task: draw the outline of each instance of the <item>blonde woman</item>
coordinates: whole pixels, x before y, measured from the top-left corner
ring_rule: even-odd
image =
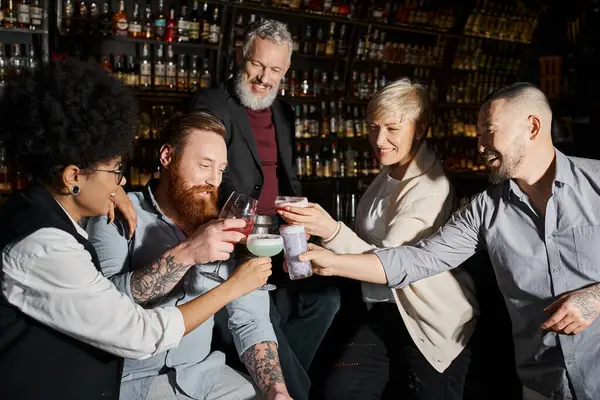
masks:
[[[346,399],[374,399],[385,398],[417,400],[461,399],[470,356],[467,345],[474,329],[477,309],[472,279],[460,269],[420,281],[400,290],[393,290],[384,285],[362,282],[362,295],[368,309],[365,318],[328,378],[325,398]],[[337,253],[365,253],[377,248],[410,244],[430,235],[446,221],[454,210],[454,193],[440,162],[425,142],[431,109],[426,88],[405,78],[388,85],[374,95],[367,108],[369,139],[378,158],[384,167],[359,202],[355,231],[333,218],[316,203],[306,208],[287,208],[279,212],[287,222],[305,225],[307,233],[322,238],[322,246]]]

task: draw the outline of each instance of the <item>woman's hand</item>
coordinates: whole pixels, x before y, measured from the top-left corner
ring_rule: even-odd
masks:
[[[280,216],[289,224],[303,225],[307,234],[317,236],[326,239],[332,236],[337,228],[337,223],[319,204],[309,203],[306,208],[289,206],[277,210]]]
[[[120,186],[118,190],[113,198],[113,204],[110,209],[108,215],[108,222],[109,224],[113,222],[116,214],[115,210],[118,210],[122,215],[127,225],[129,233],[129,238],[132,237],[137,225],[137,215],[135,210],[131,201],[122,187]]]
[[[308,245],[309,251],[300,255],[299,257],[300,261],[310,261],[312,264],[312,269],[314,274],[325,276],[334,276],[339,275],[340,259],[339,255],[314,244],[310,243]]]

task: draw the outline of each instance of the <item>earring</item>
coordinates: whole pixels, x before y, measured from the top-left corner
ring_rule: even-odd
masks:
[[[80,187],[76,185],[72,187],[70,191],[73,196],[77,196],[80,192]]]

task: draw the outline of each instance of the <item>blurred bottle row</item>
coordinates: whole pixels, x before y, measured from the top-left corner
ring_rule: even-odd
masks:
[[[525,43],[531,43],[533,35],[538,23],[538,17],[537,12],[531,10],[524,6],[523,2],[494,2],[486,0],[477,0],[476,6],[469,15],[464,28],[464,34]]]
[[[0,0],[0,26],[4,28],[11,29],[19,28],[20,29],[39,30],[43,29],[43,24],[45,17],[42,5],[41,0]]]
[[[25,72],[32,72],[38,68],[40,62],[36,54],[35,46],[31,45],[17,44],[5,45],[0,42],[0,91],[9,79],[14,76],[19,76]]]
[[[429,129],[427,137],[430,138],[466,137],[476,138],[477,134],[476,130],[477,124],[477,111],[465,112],[462,110],[451,110],[443,113],[437,113],[434,117]],[[476,145],[474,141],[472,145]]]
[[[155,11],[150,1],[144,4],[134,0],[132,13],[127,10],[125,0],[120,0],[118,10],[114,13],[111,8],[111,0],[104,0],[101,7],[97,0],[63,0],[61,32],[68,35],[82,35],[126,37],[172,42],[217,45],[221,39],[221,19],[219,6],[210,6],[205,0],[201,6],[199,0],[194,0],[190,9],[187,2],[181,5],[178,12],[175,5],[171,5],[168,15],[165,11],[164,0],[159,0]]]
[[[435,45],[429,45],[393,42],[386,39],[386,34],[383,30],[375,29],[371,32],[369,27],[369,30],[364,38],[359,38],[356,53],[356,59],[366,61],[375,61],[399,64],[426,66],[437,66],[441,65],[447,45],[447,39],[439,36]]]
[[[212,86],[213,76],[209,69],[209,62],[208,58],[201,59],[198,55],[175,54],[171,45],[165,46],[161,44],[155,46],[154,58],[151,58],[151,48],[150,44],[144,44],[139,57],[129,54],[105,55],[102,60],[101,66],[112,73],[127,85],[134,88],[188,92],[194,92],[201,88],[206,88]]]
[[[470,104],[481,103],[488,94],[495,89],[506,85],[511,82],[506,75],[502,75],[482,73],[475,72],[468,74],[467,78],[462,80],[457,83],[455,82],[450,85],[446,94],[446,103],[457,104]]]
[[[442,31],[448,31],[454,26],[455,20],[455,14],[454,9],[445,5],[439,5],[435,2],[430,0],[410,0],[400,1],[378,0],[371,0],[368,8],[369,12],[369,19],[378,23],[391,24],[437,30]]]
[[[323,0],[319,1],[313,0],[232,0],[232,2],[241,3],[246,3],[256,5],[261,5],[270,7],[294,10],[301,10],[312,13],[339,16],[347,16],[356,15],[356,12],[358,4],[358,0],[346,1],[342,0],[342,1]]]
[[[296,139],[303,139],[320,138],[324,139],[364,137],[368,136],[367,126],[365,118],[365,108],[363,107],[346,105],[344,109],[342,100],[337,102],[332,101],[328,104],[324,100],[319,107],[316,105],[295,105],[295,135]]]
[[[375,157],[371,155],[369,151],[358,151],[348,145],[345,152],[338,151],[338,147],[337,143],[325,144],[319,147],[308,144],[296,143],[296,172],[299,179],[303,180],[308,179],[331,178],[358,177],[368,177],[378,174],[380,170],[379,164]]]
[[[461,70],[473,70],[492,71],[502,74],[517,74],[521,66],[521,60],[517,52],[517,44],[499,43],[484,44],[482,40],[478,39],[468,39],[459,43],[453,62],[453,68]]]

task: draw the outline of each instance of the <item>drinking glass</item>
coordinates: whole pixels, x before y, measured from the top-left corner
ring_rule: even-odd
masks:
[[[256,256],[261,257],[272,257],[280,253],[283,249],[283,239],[280,235],[266,234],[252,234],[247,237],[246,246],[249,251]],[[271,291],[276,289],[276,286],[272,284],[266,284],[259,288],[259,290]]]
[[[222,209],[219,215],[219,219],[241,219],[245,220],[246,224],[244,228],[235,228],[230,230],[239,232],[243,234],[247,237],[252,231],[254,223],[258,201],[248,196],[234,191],[231,194]],[[221,261],[218,261],[215,269],[211,272],[200,271],[200,274],[211,280],[221,283],[226,280],[219,275],[221,265]]]

